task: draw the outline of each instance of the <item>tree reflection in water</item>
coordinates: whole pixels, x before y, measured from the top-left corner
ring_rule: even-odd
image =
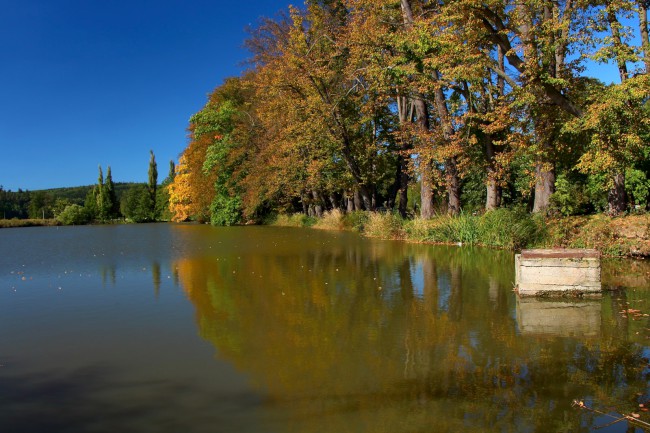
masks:
[[[266,405],[290,419],[290,431],[305,432],[526,431],[588,431],[605,422],[571,408],[572,399],[579,398],[603,408],[629,412],[638,406],[637,394],[647,393],[643,340],[647,334],[630,335],[629,322],[618,318],[618,294],[602,298],[592,332],[527,332],[517,320],[517,300],[512,292],[513,266],[512,253],[362,240],[352,236],[300,230],[257,230],[254,247],[235,237],[212,240],[214,249],[200,248],[176,261],[173,267],[183,289],[195,307],[199,334],[214,345],[218,355],[252,376],[266,397]],[[625,431],[619,423],[604,431]]]

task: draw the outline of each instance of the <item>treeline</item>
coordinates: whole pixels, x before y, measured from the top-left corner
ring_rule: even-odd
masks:
[[[113,183],[111,167],[107,168],[106,177],[100,165],[96,185],[33,191],[34,192],[20,190],[14,192],[0,188],[0,216],[4,219],[56,219],[59,223],[69,225],[74,224],[105,223],[123,220],[134,222],[146,222],[162,220],[170,221],[168,186],[172,181],[175,173],[175,163],[171,161],[168,175],[159,186],[158,181],[157,165],[153,151],[151,150],[147,183]]]
[[[614,214],[647,207],[650,187],[649,139],[650,55],[646,3],[640,0],[587,1],[511,0],[429,2],[418,0],[307,0],[303,9],[290,8],[280,19],[265,19],[246,42],[253,55],[251,69],[241,77],[230,78],[214,90],[205,106],[189,120],[190,140],[179,161],[176,178],[170,186],[170,207],[175,220],[196,219],[222,225],[260,219],[276,212],[301,212],[320,216],[326,209],[359,210],[391,209],[404,216],[414,213],[429,219],[436,213],[456,214],[519,205],[537,213],[556,212],[566,215],[604,211]],[[606,84],[584,73],[588,59],[617,68],[620,83]]]
[[[0,186],[0,219],[49,219],[54,218],[67,206],[71,204],[83,205],[87,194],[93,189],[93,185],[84,185],[86,186],[56,188],[30,191],[19,189],[17,191],[7,190]],[[136,185],[135,183],[117,182],[114,186],[118,201],[126,191]]]

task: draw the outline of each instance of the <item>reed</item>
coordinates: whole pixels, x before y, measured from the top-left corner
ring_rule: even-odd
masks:
[[[325,212],[322,218],[317,219],[317,220],[313,226],[313,228],[325,230],[342,230],[346,227],[343,219],[344,215],[341,211],[337,209],[333,209],[333,210]]]
[[[297,213],[295,214],[279,214],[271,224],[271,225],[283,227],[309,227],[313,226],[316,222],[316,218],[310,217],[303,214]]]
[[[405,239],[404,220],[399,215],[388,212],[389,213],[384,213],[370,212],[368,216],[368,220],[363,230],[364,234],[369,237],[373,237],[385,239]]]

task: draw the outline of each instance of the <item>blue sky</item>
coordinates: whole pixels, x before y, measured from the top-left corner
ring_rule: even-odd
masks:
[[[204,105],[208,93],[227,77],[240,74],[249,55],[242,45],[247,36],[245,28],[256,23],[263,16],[274,16],[290,4],[289,0],[250,0],[245,2],[206,0],[0,0],[0,184],[6,189],[38,189],[92,184],[96,182],[98,165],[111,166],[114,181],[146,181],[150,148],[155,153],[159,171],[159,182],[166,176],[170,159],[176,160],[187,143],[186,132],[189,117]]]
[[[111,166],[114,182],[146,181],[150,148],[155,153],[159,169],[159,182],[167,175],[169,160],[176,160],[187,143],[186,130],[189,117],[204,105],[207,95],[227,77],[241,74],[249,54],[243,47],[247,26],[255,25],[261,16],[271,17],[288,8],[290,0],[249,0],[244,2],[208,0],[0,0],[0,185],[7,189],[39,189],[92,184],[96,182],[98,165]],[[616,74],[613,66],[601,66],[590,73],[608,82],[606,73]],[[302,6],[302,0],[292,2]]]

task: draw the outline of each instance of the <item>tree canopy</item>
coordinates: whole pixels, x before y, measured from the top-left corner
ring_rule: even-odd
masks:
[[[604,3],[591,0],[455,1],[430,2],[421,0],[307,0],[302,8],[292,7],[277,19],[264,19],[252,32],[247,44],[252,54],[251,69],[239,77],[230,78],[214,90],[205,106],[189,120],[189,143],[179,162],[175,179],[170,186],[170,209],[175,220],[197,219],[223,225],[258,219],[272,212],[299,211],[317,216],[328,209],[358,210],[393,209],[404,216],[409,212],[429,219],[435,213],[486,210],[521,203],[535,212],[582,212],[606,210],[615,215],[629,208],[628,190],[648,190],[648,101],[650,94],[647,13],[645,3],[625,0]],[[609,84],[587,74],[586,60],[608,63],[619,72],[620,82]],[[418,183],[420,202],[407,209],[408,193]],[[647,196],[633,204],[646,208]],[[575,191],[567,196],[567,184]],[[567,198],[577,202],[567,206]]]

